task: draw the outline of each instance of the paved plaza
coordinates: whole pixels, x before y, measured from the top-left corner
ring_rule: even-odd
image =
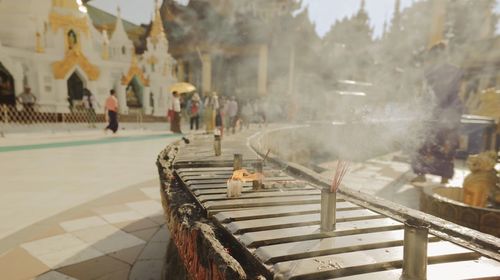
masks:
[[[151,126],[155,129],[121,130],[118,135],[105,135],[102,131],[88,130],[58,133],[47,133],[9,134],[0,139],[0,175],[2,179],[0,203],[0,270],[6,279],[161,279],[167,244],[170,236],[164,224],[158,184],[158,177],[155,161],[160,150],[180,137]],[[409,165],[400,159],[404,157],[398,153],[393,153],[361,163],[353,163],[345,181],[349,187],[385,198],[418,209],[418,198],[421,188],[410,185],[407,181],[413,176]],[[449,183],[453,186],[460,186],[466,172],[458,161],[456,177]],[[335,162],[320,165],[327,170],[334,170]],[[430,185],[440,179],[430,177]],[[323,176],[331,176],[328,171]]]
[[[12,134],[0,139],[0,175],[2,179],[0,202],[0,269],[3,279],[160,279],[169,235],[164,225],[155,162],[158,152],[167,145],[180,137],[163,131],[153,130],[136,130],[122,131],[117,135],[105,135],[102,131],[88,130],[75,132],[51,133]]]

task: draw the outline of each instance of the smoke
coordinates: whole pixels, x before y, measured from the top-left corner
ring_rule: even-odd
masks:
[[[465,79],[460,91],[464,103],[487,87],[496,85],[498,76],[494,63],[500,61],[500,56],[497,51],[500,40],[494,35],[498,16],[493,12],[495,0],[449,0],[444,17],[433,19],[438,6],[429,0],[416,1],[394,16],[382,35],[375,36],[368,13],[363,10],[336,22],[322,38],[317,35],[315,26],[309,18],[309,10],[301,8],[300,1],[263,1],[221,1],[191,0],[186,6],[172,4],[171,0],[163,2],[162,13],[167,20],[167,32],[172,45],[178,49],[195,47],[196,51],[183,55],[193,65],[202,66],[197,52],[212,54],[212,89],[226,96],[236,95],[240,101],[259,100],[271,121],[311,122],[334,128],[326,128],[306,139],[306,146],[322,145],[338,156],[360,159],[372,155],[374,150],[387,151],[399,149],[415,151],[428,135],[430,118],[435,118],[436,99],[428,99],[429,92],[424,90],[424,76],[433,62],[425,60],[432,36],[447,42],[446,61],[462,69]],[[268,58],[266,96],[259,96],[258,88],[259,78],[260,48],[263,44],[267,46]],[[202,70],[191,69],[192,80],[201,88]],[[332,126],[333,121],[352,124],[343,128]]]

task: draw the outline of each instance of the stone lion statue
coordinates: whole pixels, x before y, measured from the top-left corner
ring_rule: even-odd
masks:
[[[469,156],[467,160],[467,165],[471,172],[465,179],[463,185],[463,202],[472,206],[481,207],[485,207],[486,205],[489,194],[496,188],[497,179],[496,172],[494,168],[496,163],[496,154],[493,150],[476,155]]]

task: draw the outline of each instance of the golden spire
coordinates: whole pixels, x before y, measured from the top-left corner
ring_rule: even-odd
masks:
[[[365,10],[366,3],[365,0],[361,0],[360,8],[360,12],[361,11]]]
[[[155,0],[155,15],[152,24],[150,35],[154,44],[158,43],[158,42],[161,37],[165,37],[165,35],[162,18],[161,17],[160,10],[158,2],[158,0]]]
[[[80,9],[79,8],[79,6],[76,0],[52,0],[52,7],[66,8],[76,10]]]

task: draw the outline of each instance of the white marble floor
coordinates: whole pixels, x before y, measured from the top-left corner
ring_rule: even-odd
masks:
[[[181,137],[170,133],[148,130],[120,131],[120,135],[106,135],[101,131],[87,131],[68,133],[44,133],[11,135],[0,140],[0,270],[6,279],[160,279],[162,267],[169,236],[162,213],[158,176],[155,162],[160,150]]]
[[[155,162],[157,155],[162,148],[177,138],[164,133],[143,130],[122,132],[119,136],[106,135],[101,131],[79,133],[35,134],[0,139],[0,159],[0,236],[0,240],[36,222],[105,195],[157,177]],[[7,149],[13,146],[23,147],[12,152]],[[50,142],[55,146],[45,146]],[[66,144],[58,147],[59,142]]]

